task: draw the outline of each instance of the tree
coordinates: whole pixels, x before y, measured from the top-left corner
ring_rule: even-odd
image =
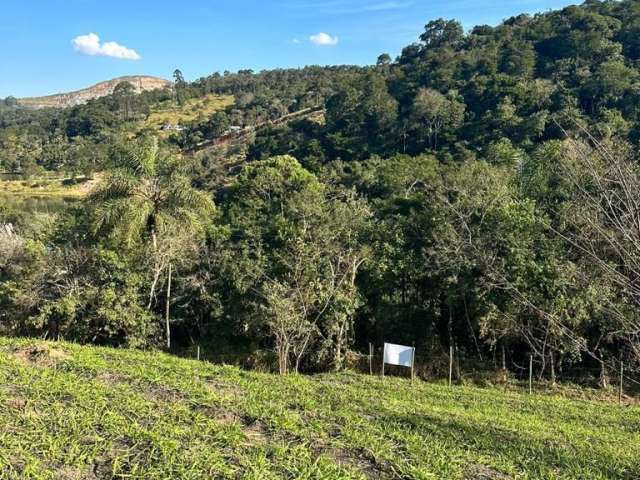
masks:
[[[389,66],[392,62],[392,59],[390,55],[386,53],[379,55],[376,62],[376,66],[385,68]]]
[[[425,27],[425,32],[419,37],[427,49],[432,49],[446,46],[457,47],[465,35],[462,25],[458,22],[454,20],[450,20],[438,19],[439,20],[430,21]]]
[[[562,158],[561,171],[570,189],[571,199],[568,203],[564,220],[569,226],[565,229],[555,228],[555,233],[567,243],[569,247],[577,249],[584,258],[581,267],[585,273],[596,267],[601,285],[610,285],[616,293],[606,304],[606,314],[615,324],[615,338],[624,342],[636,362],[640,362],[640,319],[636,313],[640,300],[640,286],[637,281],[640,270],[640,231],[638,222],[640,218],[640,171],[632,149],[626,143],[599,143],[582,130],[588,140],[571,140]]]
[[[428,147],[434,150],[438,148],[438,140],[442,133],[446,129],[454,129],[460,126],[464,119],[464,114],[465,108],[464,104],[454,99],[447,98],[446,96],[434,90],[424,88],[419,90],[413,104],[413,114],[415,121],[421,124],[417,127],[426,131]]]
[[[502,46],[499,65],[501,71],[510,75],[522,77],[529,77],[533,75],[536,63],[536,53],[531,43],[520,40],[510,40]]]
[[[536,214],[534,203],[530,199],[521,198],[513,180],[511,169],[497,168],[480,163],[465,165],[454,171],[441,198],[445,211],[450,215],[438,240],[438,251],[445,265],[459,277],[463,271],[472,272],[485,300],[480,323],[482,337],[492,346],[522,344],[543,363],[541,373],[549,366],[551,379],[555,380],[556,365],[560,357],[577,357],[587,349],[585,336],[600,313],[600,306],[608,293],[596,289],[577,272],[571,259],[566,257],[560,243],[548,233],[546,217]]]
[[[268,316],[258,314],[256,321],[265,326],[279,359],[280,372],[298,371],[311,352],[315,352],[317,360],[341,369],[353,330],[352,323],[359,303],[356,276],[367,255],[359,240],[368,217],[368,208],[363,202],[347,192],[331,192],[292,157],[284,156],[256,162],[246,167],[231,190],[232,199],[226,215],[234,238],[239,239],[234,250],[252,256],[253,262],[238,259],[234,264],[247,265],[247,273],[252,279],[246,288],[254,295],[254,304]]]
[[[335,156],[347,159],[358,159],[363,158],[372,153],[383,154],[389,149],[394,139],[393,131],[398,115],[398,103],[389,92],[384,76],[378,72],[371,72],[367,75],[340,86],[335,94],[327,102],[327,135]]]
[[[156,137],[125,147],[111,157],[112,165],[103,183],[92,194],[89,200],[95,209],[93,232],[107,230],[126,245],[140,244],[150,247],[150,258],[152,277],[148,308],[153,306],[156,287],[161,274],[181,252],[174,251],[178,242],[174,240],[178,234],[190,237],[200,234],[210,220],[214,210],[213,200],[208,195],[193,188],[182,164],[178,158],[160,149]],[[167,324],[167,348],[170,348],[170,336]]]
[[[121,82],[114,88],[113,96],[118,105],[118,108],[122,116],[122,118],[125,122],[131,120],[135,114],[135,87],[129,82]]]
[[[173,72],[174,84],[174,91],[176,103],[180,106],[184,105],[185,97],[185,91],[186,83],[183,76],[181,70],[177,69]]]

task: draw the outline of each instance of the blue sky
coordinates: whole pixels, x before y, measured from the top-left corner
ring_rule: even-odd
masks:
[[[312,64],[370,64],[384,51],[396,56],[403,47],[416,39],[427,21],[440,17],[458,19],[468,28],[480,24],[497,24],[504,18],[524,12],[533,13],[561,7],[577,2],[559,0],[219,0],[4,0],[0,17],[0,36],[2,73],[0,77],[0,97],[41,95],[85,87],[99,81],[127,74],[146,74],[169,78],[175,68],[180,68],[189,81],[216,71],[300,66]]]

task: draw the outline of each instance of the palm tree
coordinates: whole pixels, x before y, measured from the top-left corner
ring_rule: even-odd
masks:
[[[178,158],[159,149],[157,138],[153,137],[128,146],[112,157],[112,166],[103,182],[92,194],[89,200],[95,206],[93,228],[95,233],[106,231],[129,246],[137,242],[150,245],[153,279],[150,291],[148,309],[152,307],[156,287],[162,272],[167,265],[171,266],[171,255],[162,255],[159,249],[159,239],[166,240],[170,246],[174,235],[179,234],[193,237],[203,230],[215,207],[210,196],[192,187],[190,180]],[[167,307],[166,320],[166,333],[167,347],[170,348],[169,311]],[[172,282],[169,276],[168,285]]]

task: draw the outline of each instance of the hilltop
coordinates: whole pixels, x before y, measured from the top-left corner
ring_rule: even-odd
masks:
[[[34,97],[18,99],[18,105],[25,107],[36,108],[45,108],[49,107],[58,108],[66,108],[86,103],[91,100],[107,96],[112,94],[117,85],[123,82],[128,82],[133,85],[137,93],[161,89],[169,88],[173,85],[170,81],[156,77],[139,75],[141,76],[125,76],[116,78],[96,84],[90,87],[76,91],[69,92],[40,97]]]
[[[272,478],[479,479],[576,479],[636,478],[640,475],[639,454],[640,409],[593,401],[565,399],[557,395],[529,395],[490,388],[448,386],[417,381],[412,387],[408,379],[361,375],[353,373],[279,376],[178,358],[161,353],[79,346],[72,344],[0,338],[0,479],[137,479]]]

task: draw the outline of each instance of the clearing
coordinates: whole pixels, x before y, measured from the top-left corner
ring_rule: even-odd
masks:
[[[566,398],[556,395],[530,395],[491,388],[453,387],[417,381],[412,387],[407,379],[373,377],[352,373],[284,377],[178,358],[162,353],[80,346],[71,344],[0,338],[0,479],[208,479],[212,478],[433,479],[640,479],[640,407]]]
[[[82,198],[84,197],[92,190],[102,177],[101,173],[97,173],[91,179],[81,176],[76,178],[47,176],[42,176],[29,179],[14,179],[12,180],[0,179],[0,194],[19,196],[36,197]]]
[[[190,99],[183,105],[179,107],[173,102],[166,102],[153,110],[145,121],[141,123],[141,128],[157,131],[160,136],[166,137],[175,132],[171,130],[161,130],[165,125],[178,126],[183,126],[200,118],[204,120],[208,118],[214,113],[227,107],[234,104],[234,97],[230,95],[222,95],[210,94],[205,97]]]

